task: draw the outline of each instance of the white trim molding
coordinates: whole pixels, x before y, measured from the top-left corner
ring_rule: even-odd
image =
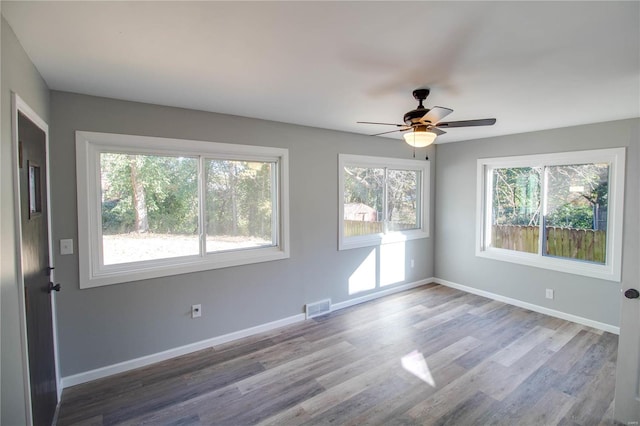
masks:
[[[61,381],[61,387],[65,388],[129,371],[180,356],[272,330],[300,322],[305,321],[305,315],[303,313],[288,317],[223,335],[125,361],[72,375],[63,377]],[[435,283],[460,290],[469,293],[474,294],[526,309],[616,334],[619,334],[619,327],[607,324],[511,298],[438,278],[428,278],[417,281],[399,285],[370,294],[340,302],[332,305],[332,311],[336,311],[397,293],[429,284]]]
[[[260,333],[269,331],[305,320],[305,314],[300,314],[230,333],[148,355],[68,376],[62,377],[62,386],[65,388],[121,373],[187,354],[219,345]]]
[[[23,367],[24,375],[25,403],[27,416],[26,421],[28,425],[33,424],[28,346],[24,283],[24,273],[22,267],[22,234],[19,165],[19,156],[18,113],[22,113],[39,128],[45,133],[45,156],[47,203],[48,248],[50,266],[54,267],[54,258],[51,219],[50,171],[49,128],[47,123],[15,92],[11,92],[11,103],[12,156],[14,199],[15,232],[17,269],[17,279],[18,291]],[[57,402],[60,401],[62,390],[59,365],[56,304],[54,294],[51,300],[51,314],[55,373],[57,390]],[[55,271],[51,270],[51,280],[55,282]]]
[[[422,286],[436,281],[433,277],[405,284],[402,284],[366,295],[341,302],[332,305],[332,311],[343,309],[383,297],[396,293]]]
[[[187,354],[272,330],[306,320],[304,313],[288,317],[223,335],[140,357],[61,378],[62,388],[65,388],[121,373]],[[379,298],[434,282],[433,277],[414,282],[403,284],[368,295],[352,299],[332,305],[332,311],[342,309]]]
[[[438,278],[434,278],[433,282],[452,288],[508,304],[569,321],[619,335],[620,333],[620,328],[609,324],[596,321],[586,318],[564,312],[548,308],[490,292]]]

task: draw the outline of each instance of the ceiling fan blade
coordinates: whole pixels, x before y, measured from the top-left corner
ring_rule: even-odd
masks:
[[[432,127],[427,131],[434,133],[439,136],[445,134],[446,134],[446,132],[436,127]]]
[[[405,125],[406,124],[388,123],[373,122],[363,121],[358,121],[357,124],[367,124],[386,125],[390,125],[400,127],[404,127]]]
[[[403,128],[405,129],[401,129],[384,132],[370,135],[368,136],[377,136],[386,134],[391,133],[397,132],[401,132],[412,129],[410,128]]]
[[[452,109],[436,106],[435,106],[426,113],[420,120],[420,121],[424,122],[428,122],[432,124],[435,124],[454,111]]]
[[[491,118],[489,119],[465,120],[461,121],[443,122],[436,125],[438,127],[450,128],[457,127],[487,126],[492,125],[496,123],[496,118]]]

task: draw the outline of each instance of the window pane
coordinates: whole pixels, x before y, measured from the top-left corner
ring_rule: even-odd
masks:
[[[581,164],[546,167],[545,171],[547,180],[545,225],[546,243],[544,255],[576,259],[605,264],[606,260],[606,242],[609,168],[609,164]]]
[[[418,216],[418,208],[419,202],[418,195],[420,192],[420,172],[407,170],[388,170],[387,175],[387,186],[388,190],[387,201],[387,213],[389,218],[388,229],[391,231],[398,231],[410,229],[416,229],[420,227]]]
[[[39,166],[28,160],[28,180],[29,216],[31,218],[42,212],[42,202],[41,179],[41,171]]]
[[[206,175],[206,249],[207,253],[277,245],[273,223],[275,204],[274,186],[276,163],[266,162],[255,162],[206,159],[205,163]]]
[[[384,229],[383,215],[384,191],[384,168],[366,168],[346,166],[344,170],[344,210],[343,225],[344,237],[382,233]]]
[[[532,253],[538,253],[540,206],[541,168],[522,167],[520,168],[500,168],[492,170],[492,179],[493,187],[491,204],[492,208],[491,235],[490,247],[500,248]]]
[[[194,158],[164,156],[109,153],[100,153],[102,204],[101,214],[103,235],[102,242],[104,265],[109,265],[194,255],[199,255],[198,220],[198,188],[197,177],[198,161]]]

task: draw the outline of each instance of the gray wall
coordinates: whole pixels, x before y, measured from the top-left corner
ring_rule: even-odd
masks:
[[[74,132],[78,130],[167,137],[288,148],[290,157],[290,203],[291,255],[290,259],[81,290],[78,284],[78,256],[55,256],[57,277],[63,288],[58,297],[58,326],[62,377],[195,342],[302,313],[305,303],[329,297],[335,303],[372,293],[348,294],[348,278],[372,250],[368,248],[337,251],[337,171],[338,153],[357,154],[411,158],[411,148],[399,141],[211,113],[115,100],[53,91],[51,95],[52,120],[50,129],[53,226],[54,246],[60,238],[72,238],[77,242],[76,186]],[[405,284],[433,276],[433,238],[410,241],[406,245]],[[196,320],[190,319],[190,305],[202,303],[203,317]],[[416,259],[415,269],[410,268],[410,258]]]
[[[447,144],[437,145],[435,223],[436,227],[435,242],[435,273],[438,278],[615,326],[619,325],[621,283],[607,281],[516,264],[475,257],[476,195],[476,160],[482,158],[618,147],[627,147],[622,287],[637,287],[639,274],[637,261],[638,257],[638,133],[639,119],[619,121]],[[555,300],[545,299],[545,288],[555,288]]]
[[[1,414],[0,423],[4,425],[25,425],[26,418],[23,377],[25,370],[23,365],[20,330],[15,229],[14,228],[15,212],[13,185],[13,161],[11,131],[11,90],[16,93],[43,119],[48,122],[49,118],[49,91],[45,83],[29,59],[7,22],[2,17],[1,24],[1,106],[0,161],[0,284],[1,316],[0,337],[1,357],[0,361],[1,381]]]

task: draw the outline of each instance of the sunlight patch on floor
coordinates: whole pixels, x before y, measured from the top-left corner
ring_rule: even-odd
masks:
[[[425,359],[422,353],[416,350],[415,350],[410,353],[402,357],[401,360],[402,367],[407,371],[426,383],[435,388],[436,384]]]

